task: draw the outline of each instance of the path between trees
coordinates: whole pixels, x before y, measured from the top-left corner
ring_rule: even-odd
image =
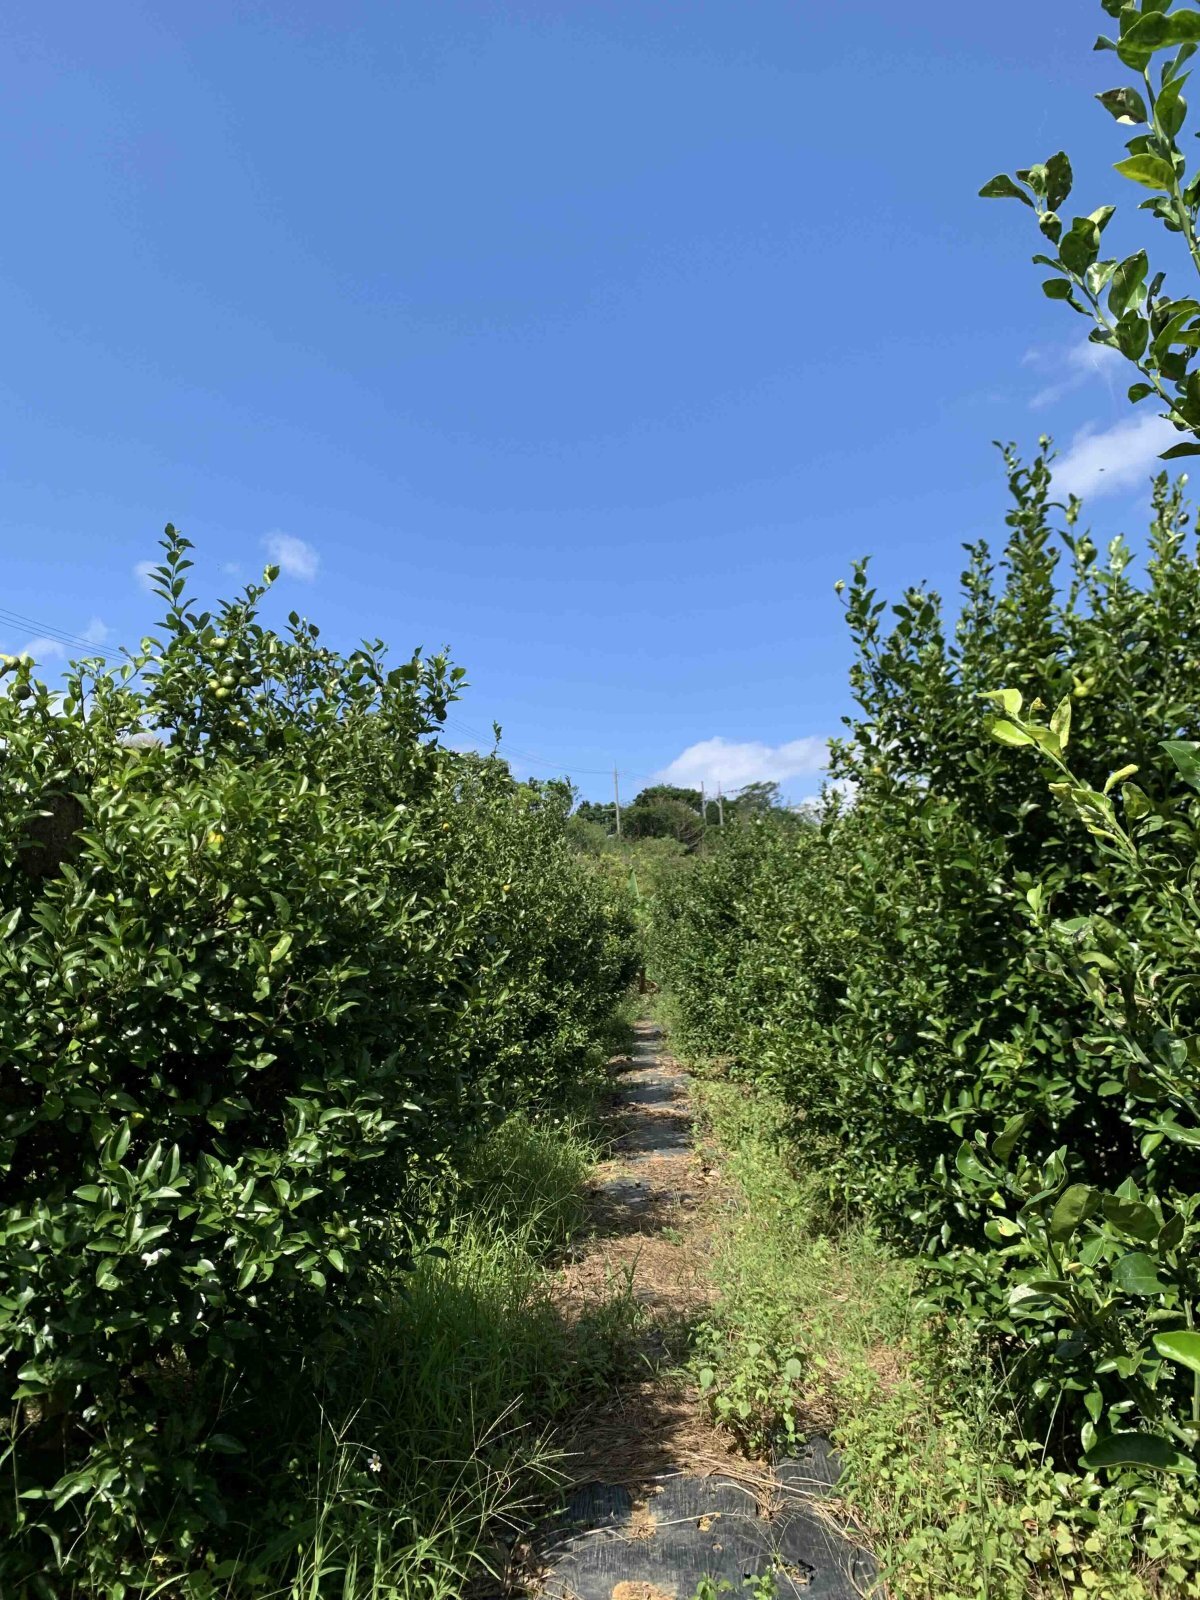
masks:
[[[646,1371],[582,1418],[565,1448],[572,1487],[563,1516],[539,1545],[537,1593],[549,1600],[690,1600],[705,1578],[728,1600],[760,1600],[768,1574],[779,1600],[798,1594],[813,1600],[848,1600],[870,1586],[870,1559],[845,1539],[820,1503],[831,1495],[837,1469],[827,1441],[815,1438],[793,1459],[772,1464],[747,1461],[734,1452],[729,1436],[712,1426],[694,1384],[679,1373],[692,1327],[715,1295],[709,1268],[721,1206],[728,1203],[715,1162],[695,1145],[687,1076],[664,1051],[659,1027],[641,1022],[631,1056],[617,1064],[614,1154],[596,1171],[589,1196],[590,1234],[558,1273],[557,1294],[566,1316],[575,1316],[604,1297],[627,1318]]]

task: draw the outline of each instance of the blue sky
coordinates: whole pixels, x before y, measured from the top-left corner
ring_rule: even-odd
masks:
[[[985,178],[1067,147],[1077,165],[1079,210],[1119,199],[1111,242],[1131,248],[1147,236],[1131,188],[1110,172],[1121,134],[1090,96],[1124,78],[1114,57],[1090,52],[1103,15],[1095,0],[1013,0],[1002,8],[883,0],[650,3],[269,3],[184,6],[8,2],[0,19],[0,114],[6,245],[0,268],[3,599],[8,611],[111,644],[140,637],[156,613],[137,575],[168,518],[197,542],[200,594],[227,593],[275,552],[285,558],[274,609],[307,611],[339,645],[381,634],[400,652],[448,644],[470,677],[452,735],[463,743],[498,719],[518,772],[568,771],[587,794],[605,794],[614,761],[627,794],[659,772],[726,785],[776,775],[794,799],[815,790],[822,746],[846,711],[849,650],[833,584],[868,552],[885,592],[923,578],[952,590],[965,538],[1002,535],[1003,485],[991,439],[1054,434],[1099,536],[1142,528],[1155,425],[1126,405],[1124,373],[1096,367],[1081,320],[1040,296],[1031,214],[975,195]],[[0,645],[21,649],[36,633],[10,626]]]

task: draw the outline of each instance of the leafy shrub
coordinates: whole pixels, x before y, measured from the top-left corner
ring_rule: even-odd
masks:
[[[0,707],[0,902],[5,938],[0,978],[0,1346],[9,1424],[0,1576],[8,1586],[86,1570],[91,1588],[151,1581],[150,1550],[200,1548],[224,1522],[271,1364],[372,1295],[370,1264],[384,1250],[402,1266],[423,1183],[515,1106],[555,1094],[594,1041],[633,970],[630,913],[574,858],[562,834],[563,805],[437,745],[435,734],[463,673],[440,656],[387,669],[378,643],[340,656],[294,613],[283,637],[259,622],[260,585],[211,616],[185,599],[188,543],[168,528],[156,586],[168,609],[162,633],[116,669],[94,662],[72,667],[61,694],[34,680],[29,662],[13,663]]]
[[[1048,1347],[1053,1369],[1036,1380],[1035,1391],[1082,1394],[1084,1462],[1097,1466],[1151,1466],[1191,1472],[1200,1444],[1200,1275],[1197,1270],[1200,1211],[1192,1152],[1200,1148],[1200,1098],[1195,1079],[1198,935],[1191,886],[1200,843],[1195,797],[1160,782],[1155,796],[1131,781],[1138,767],[1126,763],[1096,791],[1067,765],[1072,703],[1064,700],[1047,725],[1023,710],[1019,691],[1001,690],[992,733],[1001,744],[1034,748],[1057,775],[1050,787],[1067,813],[1083,824],[1097,848],[1088,914],[1062,919],[1040,883],[1027,898],[1054,960],[1073,973],[1095,1010],[1089,1042],[1111,1074],[1103,1089],[1120,1121],[1137,1137],[1137,1156],[1119,1185],[1101,1186],[1078,1152],[1062,1147],[1041,1166],[1019,1153],[1021,1119],[985,1149],[983,1139],[961,1149],[955,1165],[964,1195],[987,1189],[994,1216],[985,1229],[1007,1266],[1008,1298],[994,1322],[1004,1333],[1031,1327]],[[1186,785],[1200,788],[1200,744],[1172,739],[1163,746]],[[983,1260],[984,1277],[994,1276],[994,1262]],[[996,1192],[1009,1192],[1011,1215]]]
[[[1195,957],[1179,930],[1189,922],[1194,839],[1178,773],[1160,746],[1196,734],[1200,665],[1200,577],[1179,492],[1158,481],[1144,588],[1134,581],[1129,550],[1117,540],[1102,558],[1069,503],[1056,537],[1048,458],[1025,468],[1008,452],[1013,505],[999,586],[985,546],[971,547],[962,614],[948,629],[937,595],[914,589],[895,608],[891,629],[860,565],[847,593],[847,616],[859,652],[851,678],[860,710],[834,751],[833,770],[855,797],[812,832],[786,836],[766,825],[730,838],[721,852],[696,864],[659,898],[657,945],[688,1049],[730,1057],[731,1070],[778,1090],[795,1109],[795,1131],[825,1176],[831,1199],[867,1206],[894,1236],[926,1251],[943,1305],[965,1314],[1003,1350],[1030,1431],[1077,1429],[1086,1450],[1113,1432],[1161,1425],[1185,1455],[1192,1446],[1190,1374],[1165,1365],[1152,1335],[1189,1326],[1195,1287],[1187,1255],[1200,1162],[1189,1042],[1199,1030],[1190,973]],[[1038,770],[989,737],[998,686],[1070,708],[1072,780],[1081,795],[1099,794],[1113,769],[1135,764],[1144,776],[1148,859],[1120,879],[1092,814],[1050,792]],[[1076,1258],[1062,1288],[1068,1211],[1080,1203]],[[1148,1240],[1156,1246],[1160,1288],[1134,1273]],[[1120,1034],[1112,1013],[1118,1003],[1129,1012]],[[1107,1233],[1096,1221],[1108,1193]]]

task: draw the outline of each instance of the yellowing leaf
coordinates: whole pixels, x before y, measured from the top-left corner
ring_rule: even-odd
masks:
[[[993,739],[1003,744],[1014,747],[1031,745],[1035,742],[1030,736],[1012,723],[1004,719],[998,719],[990,725],[989,731]]]
[[[1115,164],[1115,170],[1120,174],[1150,189],[1170,191],[1176,175],[1171,164],[1159,156],[1143,152]]]

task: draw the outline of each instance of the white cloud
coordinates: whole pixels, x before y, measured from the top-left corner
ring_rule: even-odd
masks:
[[[132,570],[135,578],[142,589],[149,593],[153,593],[153,575],[159,563],[148,559],[136,562]]]
[[[1173,443],[1179,442],[1180,434],[1168,421],[1152,413],[1128,418],[1099,433],[1091,423],[1076,434],[1066,454],[1053,465],[1054,487],[1061,492],[1094,498],[1139,485],[1158,467],[1158,456]]]
[[[18,654],[39,663],[54,660],[64,659],[68,654],[67,646],[58,640],[42,636],[38,636],[29,640]]]
[[[1033,395],[1029,403],[1032,409],[1038,409],[1054,403],[1096,377],[1101,377],[1112,393],[1116,372],[1127,363],[1119,351],[1110,346],[1100,345],[1085,338],[1067,347],[1034,347],[1026,352],[1022,362],[1050,380]]]
[[[320,559],[316,550],[304,540],[292,535],[277,531],[265,536],[263,543],[273,563],[279,566],[284,575],[308,582],[313,581],[317,574]]]
[[[692,788],[703,786],[712,794],[719,788],[729,794],[752,782],[773,781],[782,784],[801,776],[814,776],[824,771],[828,758],[828,739],[818,736],[808,736],[774,746],[755,741],[730,741],[718,736],[691,745],[657,774],[657,781]]]
[[[85,644],[76,645],[48,636],[34,636],[17,653],[40,664],[85,657],[88,653]],[[108,638],[110,630],[100,617],[92,617],[78,638],[88,645],[100,645]]]

